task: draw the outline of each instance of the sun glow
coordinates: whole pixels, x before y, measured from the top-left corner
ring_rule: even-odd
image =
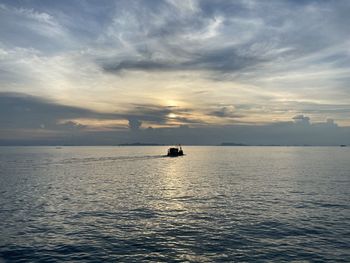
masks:
[[[181,106],[182,103],[177,100],[169,99],[165,100],[164,100],[163,104],[166,106],[173,107],[177,107]]]
[[[169,113],[168,116],[170,118],[176,118],[177,116],[177,115],[173,113]]]

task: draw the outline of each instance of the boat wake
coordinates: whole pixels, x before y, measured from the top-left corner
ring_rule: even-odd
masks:
[[[32,163],[32,166],[41,166],[39,167],[50,165],[59,165],[80,164],[86,164],[98,162],[120,162],[120,161],[124,162],[148,160],[156,159],[165,158],[168,156],[166,155],[138,155],[136,156],[118,156],[98,157],[76,158],[75,157],[58,160],[56,159],[51,159],[41,160],[41,162],[30,162],[30,160],[27,160],[23,161],[27,164],[28,164],[28,162]],[[16,166],[20,166],[20,162],[16,162]]]
[[[142,156],[121,156],[111,157],[107,157],[93,158],[95,157],[87,158],[74,158],[62,160],[60,163],[65,163],[63,164],[70,163],[76,163],[97,162],[116,161],[135,161],[142,160],[157,159],[167,157],[164,155],[144,155]]]

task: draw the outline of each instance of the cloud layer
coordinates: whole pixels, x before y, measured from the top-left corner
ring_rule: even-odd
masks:
[[[63,105],[36,97],[17,93],[0,93],[0,121],[2,125],[0,131],[0,145],[31,145],[35,144],[46,145],[64,144],[69,145],[89,145],[102,144],[113,145],[130,142],[155,143],[167,144],[180,142],[184,144],[206,144],[213,145],[228,142],[263,145],[327,145],[350,144],[350,127],[339,127],[331,118],[324,122],[312,123],[309,117],[302,115],[293,116],[292,121],[260,125],[244,125],[240,124],[228,125],[216,125],[200,122],[192,122],[185,118],[177,116],[179,110],[171,107],[159,108],[153,105],[136,105],[133,111],[110,113],[102,113],[78,107]],[[211,113],[218,116],[227,115],[232,118],[231,108],[223,107],[220,111]],[[142,127],[143,123],[154,124],[156,128]],[[192,127],[178,123],[197,124]]]
[[[296,122],[311,122],[326,123],[326,119],[334,119],[339,126],[350,126],[350,92],[349,88],[350,64],[349,1],[256,1],[194,0],[174,1],[170,0],[134,1],[113,1],[0,1],[0,85],[1,99],[9,102],[10,98],[24,104],[29,102],[31,108],[39,107],[31,127],[22,114],[24,110],[15,110],[8,104],[3,103],[1,107],[12,119],[7,118],[1,129],[38,129],[42,134],[44,128],[58,131],[67,129],[105,131],[112,129],[138,130],[150,127],[169,129],[183,125],[193,128],[214,127],[226,127],[232,125],[271,125],[290,121],[293,117]]]

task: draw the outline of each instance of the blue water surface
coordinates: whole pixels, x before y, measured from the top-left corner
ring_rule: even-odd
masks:
[[[65,261],[98,262],[140,262],[144,261],[167,262],[261,262],[265,261],[350,262],[350,148],[330,147],[184,147],[185,156],[174,158],[165,157],[166,147],[0,147],[0,262],[61,262]]]

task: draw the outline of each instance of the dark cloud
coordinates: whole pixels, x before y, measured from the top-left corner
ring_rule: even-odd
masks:
[[[232,142],[250,144],[313,145],[327,145],[350,144],[350,127],[339,127],[332,118],[324,122],[313,123],[306,115],[298,115],[293,118],[294,122],[281,122],[264,125],[243,125],[213,126],[191,118],[192,109],[182,109],[178,107],[170,107],[145,104],[133,104],[128,111],[121,113],[100,113],[77,107],[62,105],[35,97],[16,93],[0,93],[0,145],[36,144],[43,145],[67,144],[74,145],[115,144],[129,142],[151,142],[168,144],[180,142],[184,144],[219,144],[223,142]],[[87,127],[69,119],[76,118],[93,118],[103,120],[129,120],[129,129],[116,129],[112,131],[96,131],[87,129]],[[177,121],[184,124],[170,128],[155,128],[141,129],[142,122],[165,124],[170,120]],[[231,118],[235,113],[235,108],[231,106],[223,106],[214,115]],[[169,113],[178,114],[177,118],[169,118]],[[202,124],[192,127],[185,124]]]
[[[137,59],[131,60],[120,60],[116,59],[116,62],[111,62],[111,59],[106,59],[109,61],[104,63],[103,59],[98,60],[100,61],[102,69],[108,72],[113,72],[117,73],[121,71],[164,71],[194,70],[201,70],[222,72],[223,73],[239,71],[251,66],[255,66],[263,62],[264,60],[256,56],[246,55],[240,55],[234,47],[228,48],[214,50],[210,50],[199,52],[194,52],[191,54],[185,54],[188,55],[184,58],[185,62],[171,61],[155,61],[150,58]]]
[[[296,123],[304,124],[308,124],[306,125],[310,124],[310,118],[306,116],[302,115],[299,115],[295,116],[291,119],[295,120]]]
[[[68,119],[85,118],[110,119],[120,119],[120,114],[100,113],[77,107],[58,104],[57,103],[40,98],[24,94],[16,93],[0,93],[0,116],[1,128],[6,128],[17,129],[24,128],[31,129],[42,128],[51,129],[78,128],[82,128],[82,126],[76,123],[63,121]]]
[[[137,120],[160,124],[165,124],[168,118],[167,116],[172,112],[171,107],[162,106],[149,104],[131,104],[133,105],[129,105],[129,109],[123,114],[124,117],[128,119],[135,119]]]
[[[60,104],[41,98],[20,93],[0,93],[0,117],[1,129],[37,129],[73,131],[85,129],[89,127],[71,120],[78,119],[116,120],[128,120],[130,130],[135,130],[139,129],[144,121],[153,124],[163,125],[169,122],[169,113],[189,115],[190,109],[183,109],[171,106],[164,106],[148,104],[128,104],[126,110],[115,113],[102,113],[78,107],[69,106]],[[172,118],[185,123],[199,123],[199,121],[184,117]]]
[[[236,113],[235,108],[236,107],[230,106],[224,106],[216,110],[211,112],[207,115],[210,115],[223,118],[242,118],[243,116],[244,115],[238,114]]]
[[[212,126],[209,125],[195,128],[191,128],[187,126],[180,126],[172,128],[159,128],[139,129],[137,133],[129,130],[109,131],[100,131],[79,133],[73,136],[65,134],[48,137],[44,134],[36,134],[36,137],[27,136],[30,133],[16,131],[10,140],[3,136],[3,132],[0,128],[0,145],[24,145],[22,144],[51,145],[63,144],[72,145],[116,145],[120,143],[131,143],[136,142],[147,143],[172,144],[176,143],[196,145],[217,145],[223,142],[243,143],[250,145],[335,145],[346,144],[350,145],[350,127],[338,127],[333,123],[326,122],[320,123],[313,123],[309,125],[300,125],[293,122],[280,122],[266,125],[246,125]]]
[[[334,44],[334,38],[344,37],[344,34],[337,35],[333,33],[338,26],[343,24],[337,16],[338,12],[342,13],[339,7],[350,10],[349,5],[342,3],[330,5],[327,1],[271,1],[267,2],[255,1],[198,1],[198,8],[195,13],[182,13],[174,6],[162,1],[157,1],[150,4],[142,5],[142,12],[137,5],[127,5],[127,11],[131,14],[137,16],[137,32],[134,32],[136,39],[131,38],[130,44],[138,51],[137,56],[116,57],[113,62],[100,59],[101,67],[108,72],[115,72],[132,70],[151,71],[194,70],[206,70],[218,73],[241,72],[245,69],[281,59],[293,59],[322,50]],[[196,38],[189,40],[194,35],[205,32],[218,17],[222,19],[222,27],[218,32],[218,37],[214,44],[206,39]],[[343,50],[333,60],[341,60],[348,68],[349,60],[345,58]],[[149,17],[156,17],[162,21],[156,24],[149,21],[145,14]],[[152,58],[153,54],[161,54],[162,60]],[[273,51],[282,49],[290,50],[281,53]],[[254,32],[250,37],[245,35],[250,32]],[[225,44],[219,41],[235,44]],[[334,22],[327,24],[328,20]],[[240,42],[241,38],[246,40]],[[330,34],[325,34],[328,30]]]
[[[132,118],[131,118],[128,120],[129,124],[129,128],[132,130],[139,130],[140,126],[141,128],[142,122],[136,119]]]
[[[152,71],[154,70],[159,71],[164,71],[172,69],[175,69],[176,65],[172,65],[171,63],[164,63],[151,61],[141,60],[130,60],[126,61],[123,61],[114,63],[110,62],[107,63],[102,65],[103,70],[107,71],[108,72],[118,72],[124,70],[133,70]]]

